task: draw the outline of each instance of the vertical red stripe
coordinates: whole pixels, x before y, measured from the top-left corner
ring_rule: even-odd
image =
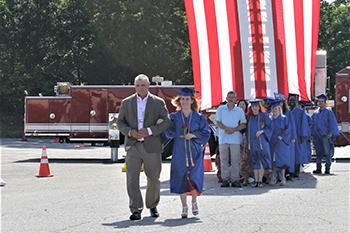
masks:
[[[311,61],[311,91],[311,95],[314,95],[314,80],[315,70],[316,56],[316,52],[318,44],[318,34],[320,18],[320,1],[318,0],[311,0],[313,1],[312,8],[312,42]]]
[[[260,7],[260,0],[249,0],[250,21],[251,27],[251,31],[253,51],[254,66],[255,86],[255,97],[266,97],[266,82],[264,62],[264,53],[263,42],[262,25]]]
[[[212,106],[219,105],[222,101],[221,77],[220,72],[220,59],[219,52],[218,35],[216,18],[214,0],[205,0],[204,3],[206,21],[207,29],[208,41],[210,61],[211,85],[212,102]]]
[[[305,0],[294,0],[294,12],[295,28],[296,46],[297,62],[298,72],[297,70],[298,76],[298,80],[300,95],[301,100],[306,100],[308,99],[307,95],[305,77],[305,64],[304,43],[304,27],[303,6],[303,1]]]
[[[235,90],[237,94],[237,99],[244,99],[244,91],[243,74],[242,65],[243,67],[242,60],[241,48],[240,33],[239,22],[238,17],[237,4],[236,0],[226,0],[227,14],[228,21],[230,46],[231,52],[230,51],[231,57],[232,78],[233,84],[233,90]]]
[[[194,87],[197,92],[196,96],[200,101],[202,96],[201,89],[201,81],[200,60],[199,51],[198,40],[197,29],[196,25],[194,9],[193,4],[193,0],[185,0],[185,5],[187,18],[189,33],[191,50],[193,70]]]
[[[283,7],[282,0],[271,0],[272,4],[273,21],[274,29],[274,39],[275,45],[276,63],[277,77],[278,85],[278,92],[283,94],[286,96],[288,93],[288,75],[287,71],[286,50],[286,46],[284,28],[284,22]]]

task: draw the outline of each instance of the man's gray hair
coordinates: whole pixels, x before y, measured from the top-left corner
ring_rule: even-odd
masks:
[[[150,82],[148,76],[147,76],[144,74],[139,74],[139,75],[135,77],[134,82],[135,85],[136,81],[140,80],[145,81],[149,84],[150,84]]]

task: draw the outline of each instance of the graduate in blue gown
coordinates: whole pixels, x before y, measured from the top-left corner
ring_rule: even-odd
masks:
[[[334,141],[340,134],[337,123],[334,113],[326,108],[326,103],[327,97],[323,94],[318,96],[317,97],[317,102],[319,109],[315,111],[312,117],[312,130],[313,142],[315,146],[316,150],[316,162],[317,168],[312,172],[318,174],[322,173],[321,168],[322,159],[324,158],[326,163],[325,168],[325,174],[330,174],[331,161],[334,151]]]
[[[291,112],[285,99],[284,95],[279,93],[275,93],[275,95],[276,101],[280,101],[281,107],[282,107],[283,115],[284,115],[288,118],[290,127],[291,135],[289,150],[290,162],[289,167],[286,172],[287,181],[288,180],[292,180],[292,176],[294,176],[295,164],[296,157],[295,144],[297,137],[296,125],[294,117]]]
[[[271,120],[266,112],[261,112],[260,104],[260,100],[250,100],[252,113],[249,114],[248,127],[248,147],[250,155],[251,162],[251,166],[253,170],[254,174],[255,182],[252,187],[262,187],[262,181],[264,173],[264,169],[266,169],[270,175],[272,172],[272,159],[270,151],[270,146],[269,142],[271,138],[272,132],[272,124]]]
[[[312,121],[311,117],[312,115],[313,114],[309,113],[308,108],[307,106],[304,106],[304,110],[307,116],[308,126],[308,131],[306,145],[306,155],[307,161],[311,161],[312,153],[311,145],[312,137]]]
[[[192,211],[193,215],[198,215],[197,192],[203,192],[204,168],[203,162],[204,152],[203,144],[208,142],[210,135],[210,129],[206,117],[197,112],[198,105],[196,100],[194,97],[194,90],[187,88],[183,88],[180,95],[173,100],[173,104],[178,107],[179,110],[170,114],[171,124],[169,128],[165,131],[165,135],[169,138],[173,138],[174,140],[173,154],[171,162],[170,187],[170,192],[180,194],[182,205],[182,218],[187,218],[188,212],[186,193],[191,191],[192,195]]]
[[[285,173],[287,168],[288,169],[290,165],[290,157],[291,133],[290,122],[287,116],[283,115],[282,108],[279,101],[274,102],[271,107],[272,109],[272,127],[271,146],[272,152],[275,158],[275,162],[277,177],[278,180],[281,180],[281,185],[284,185],[286,182]]]
[[[294,172],[294,177],[298,177],[300,170],[300,165],[309,163],[308,146],[307,148],[308,139],[310,134],[310,130],[308,118],[306,114],[302,108],[298,105],[299,99],[299,95],[290,93],[288,97],[288,103],[290,107],[291,114],[294,119],[295,123],[296,138],[295,143],[295,168]]]

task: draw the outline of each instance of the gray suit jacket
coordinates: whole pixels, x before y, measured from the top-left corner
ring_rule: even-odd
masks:
[[[152,132],[152,135],[145,138],[144,142],[145,150],[149,153],[161,153],[162,149],[162,146],[160,134],[170,125],[170,120],[168,115],[168,111],[165,104],[164,100],[150,93],[147,102],[145,111],[144,122],[144,128],[150,128]],[[129,131],[132,129],[138,129],[137,108],[137,97],[135,93],[122,101],[117,122],[118,127],[120,131],[124,134],[127,139],[125,147],[126,151],[137,142],[137,139],[128,136]]]

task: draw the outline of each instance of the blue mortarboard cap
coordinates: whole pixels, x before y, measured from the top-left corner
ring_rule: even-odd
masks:
[[[185,87],[186,88],[182,88],[180,91],[180,95],[183,96],[194,96],[195,91],[193,90],[195,89],[191,88]]]
[[[299,94],[289,93],[288,95],[288,99],[292,97],[295,97],[296,100],[299,100]]]
[[[327,96],[323,94],[319,95],[315,98],[319,99],[323,99],[325,102],[327,100]]]
[[[271,109],[272,109],[278,106],[281,106],[280,102],[281,104],[281,101],[280,100],[276,100],[272,102],[271,105]]]
[[[274,96],[276,100],[285,101],[285,96],[281,93],[274,93]]]
[[[252,105],[258,105],[259,103],[260,101],[261,103],[261,99],[253,99],[255,100],[251,100],[248,102]]]

